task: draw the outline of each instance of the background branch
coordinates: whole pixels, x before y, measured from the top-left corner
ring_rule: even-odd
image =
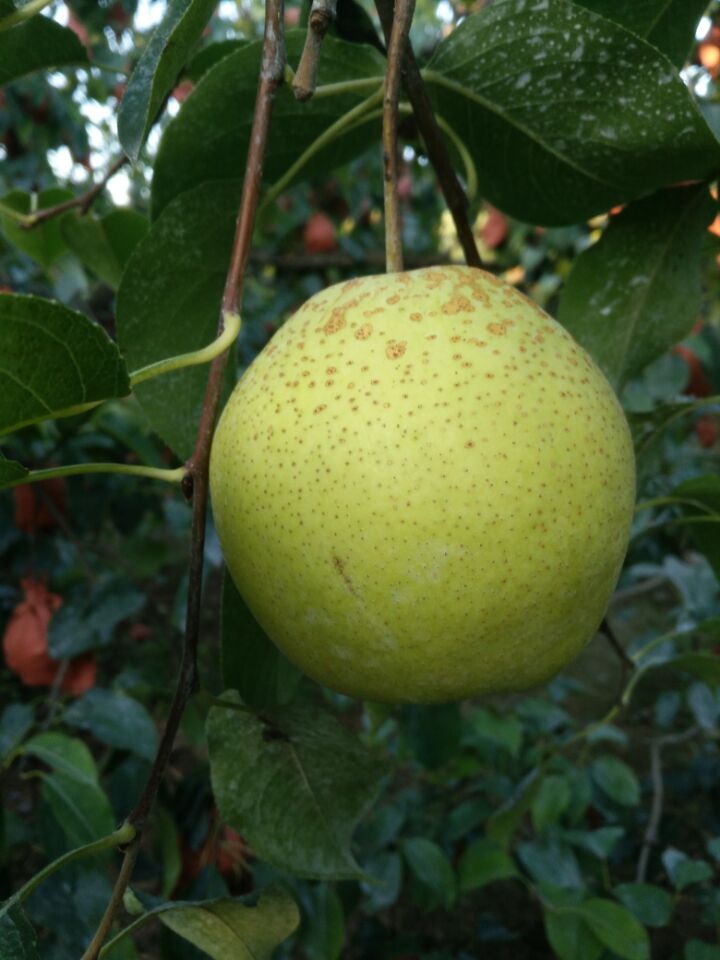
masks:
[[[197,653],[199,643],[204,547],[207,514],[209,455],[227,361],[227,351],[216,358],[211,365],[194,452],[186,464],[187,474],[184,490],[193,500],[187,609],[181,664],[176,688],[168,718],[151,771],[140,798],[127,820],[138,832],[127,850],[110,901],[91,943],[81,960],[96,960],[111,927],[131,877],[145,822],[157,795],[186,705],[198,686]],[[242,194],[218,327],[218,337],[223,333],[226,315],[237,312],[249,253],[262,178],[262,169],[274,96],[284,77],[285,54],[283,25],[284,0],[267,0],[262,62]]]
[[[664,798],[664,788],[661,751],[666,746],[679,744],[692,739],[699,733],[699,726],[693,726],[687,730],[679,734],[670,735],[658,738],[652,741],[650,748],[650,770],[653,789],[653,796],[649,818],[637,867],[636,876],[636,883],[642,883],[646,880],[649,858],[653,847],[657,844],[659,827],[662,817]]]
[[[483,266],[468,215],[468,201],[462,186],[457,177],[446,145],[434,115],[434,111],[410,43],[409,38],[406,43],[402,63],[402,79],[409,100],[430,161],[435,171],[446,202],[454,222],[456,230],[467,264],[479,267]],[[387,42],[390,37],[393,19],[393,0],[376,0],[376,6]]]
[[[53,206],[44,209],[32,214],[21,224],[24,229],[31,230],[40,224],[56,217],[74,208],[79,208],[82,215],[86,214],[98,196],[102,193],[110,179],[128,162],[128,158],[123,155],[114,161],[103,178],[89,189],[85,193]]]

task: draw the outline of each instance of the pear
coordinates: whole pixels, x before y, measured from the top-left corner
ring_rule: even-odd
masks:
[[[288,320],[243,375],[224,409],[213,443],[210,472],[214,516],[229,572],[258,622],[285,655],[314,680],[348,695],[389,702],[444,702],[488,693],[520,690],[544,682],[575,657],[600,624],[626,553],[635,495],[634,457],[628,426],[612,388],[587,354],[557,322],[508,284],[474,267],[445,266],[351,280],[317,293]]]

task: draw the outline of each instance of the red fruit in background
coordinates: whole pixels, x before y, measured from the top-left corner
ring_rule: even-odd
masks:
[[[49,591],[42,582],[27,578],[21,582],[25,597],[16,607],[7,625],[3,638],[3,650],[6,665],[28,686],[51,686],[61,666],[60,662],[48,655],[48,631],[51,619],[63,602],[62,597]],[[76,658],[68,664],[61,682],[61,690],[77,695],[82,693],[94,686],[96,675],[96,666],[94,654],[88,654]]]
[[[506,218],[500,211],[490,205],[488,208],[489,216],[481,232],[481,237],[488,248],[494,249],[502,245],[507,238],[509,231],[508,222]]]
[[[294,7],[285,10],[284,18],[286,27],[290,28],[298,26],[300,21],[300,14],[301,12],[299,7]]]
[[[306,222],[303,233],[304,248],[307,253],[328,253],[337,249],[337,242],[334,224],[327,215],[321,212],[316,212]]]
[[[695,424],[695,432],[701,447],[708,449],[714,446],[718,438],[718,424],[711,416],[705,416],[698,419]]]
[[[14,488],[15,510],[15,524],[18,529],[28,534],[51,531],[58,526],[58,514],[66,513],[65,481],[61,478],[51,478],[36,485],[22,484]]]
[[[413,182],[412,177],[410,173],[406,173],[399,177],[397,187],[397,192],[399,200],[404,201],[410,200],[412,196]]]
[[[248,854],[247,845],[241,836],[227,825],[219,826],[216,822],[210,829],[206,838],[201,847],[197,851],[191,848],[184,837],[179,836],[179,843],[182,865],[181,875],[175,888],[173,895],[195,879],[205,867],[212,865],[228,880],[239,875],[246,867]]]
[[[678,345],[673,348],[673,352],[684,359],[689,367],[690,375],[689,381],[683,393],[688,396],[705,397],[711,396],[713,392],[712,387],[704,371],[700,360],[691,348],[682,345]]]
[[[178,103],[183,103],[190,95],[194,87],[193,81],[189,80],[183,81],[174,88],[171,95]]]

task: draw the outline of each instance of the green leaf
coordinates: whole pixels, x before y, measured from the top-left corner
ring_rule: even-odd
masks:
[[[147,915],[158,916],[163,924],[215,960],[270,960],[276,947],[294,932],[299,922],[299,914],[296,904],[284,890],[270,888],[261,894],[256,906],[248,906],[236,900],[225,898],[194,903],[179,901],[165,903],[152,909]]]
[[[577,913],[565,910],[558,911],[545,907],[544,912],[544,922],[547,939],[559,960],[598,960],[603,951],[602,945],[582,919]]]
[[[124,364],[116,346],[102,329],[86,317],[57,303],[32,296],[0,293],[0,434],[44,419],[62,417],[78,412],[78,407],[112,397],[123,396],[129,391],[129,383]]]
[[[238,180],[204,185],[183,195],[169,205],[135,249],[124,272],[117,298],[118,337],[130,369],[135,370],[162,359],[202,348],[215,338],[235,225],[240,186]],[[194,446],[208,373],[206,366],[194,366],[137,385],[136,395],[151,425],[182,459],[189,457]],[[232,367],[230,362],[228,377],[229,387]]]
[[[62,217],[55,217],[31,229],[24,228],[7,210],[12,210],[24,215],[52,207],[73,197],[73,192],[59,188],[51,188],[34,195],[15,189],[0,199],[0,223],[7,239],[13,246],[29,256],[46,269],[67,249],[61,231]]]
[[[691,685],[687,695],[688,705],[699,726],[705,730],[712,731],[717,727],[720,714],[720,702],[706,683],[698,682]]]
[[[618,758],[608,755],[599,757],[592,763],[591,770],[593,779],[606,795],[619,804],[626,806],[634,806],[638,804],[640,797],[640,788],[636,775],[630,767]]]
[[[116,209],[100,218],[91,215],[67,214],[61,220],[61,231],[64,241],[81,262],[114,290],[118,288],[126,263],[135,247],[148,231],[149,225],[145,217],[131,209]]]
[[[523,865],[537,883],[550,885],[563,890],[581,890],[585,886],[577,859],[570,847],[553,840],[528,842],[519,844],[517,849],[518,855]]]
[[[487,822],[486,831],[489,837],[503,847],[507,847],[526,813],[530,808],[534,797],[540,786],[540,768],[535,768],[521,781],[508,801],[499,808]]]
[[[39,70],[70,65],[89,66],[86,50],[73,31],[44,16],[35,16],[25,23],[4,31],[0,32],[0,86],[20,77]]]
[[[97,768],[88,748],[82,741],[56,733],[45,733],[34,737],[24,745],[22,752],[38,758],[53,768],[53,772],[42,774],[42,796],[50,808],[54,818],[64,834],[69,848],[82,846],[112,832],[115,826],[115,817],[107,797],[99,784]]]
[[[683,66],[689,54],[694,38],[697,23],[707,7],[706,0],[647,0],[628,3],[624,0],[573,0],[578,4],[621,24],[659,49],[678,67]]]
[[[511,714],[501,716],[484,709],[480,708],[473,711],[469,718],[464,737],[465,742],[476,744],[485,744],[489,742],[507,752],[515,758],[518,754],[522,745],[523,733],[523,726],[519,719]]]
[[[456,887],[454,871],[450,862],[443,850],[436,843],[426,838],[418,837],[402,841],[402,852],[411,871],[418,881],[431,892],[436,902],[442,904],[446,909],[450,907],[455,899]]]
[[[364,865],[366,871],[372,878],[372,882],[364,881],[360,883],[366,899],[363,905],[363,911],[369,913],[385,909],[397,901],[402,887],[403,873],[402,859],[397,852],[380,851],[367,859]]]
[[[15,461],[8,460],[0,453],[0,490],[14,486],[20,481],[27,477],[30,472],[23,465]]]
[[[145,595],[122,577],[111,576],[99,580],[89,590],[85,587],[77,594],[70,597],[53,617],[49,628],[48,645],[50,655],[59,660],[76,656],[86,651],[108,645],[118,624],[139,612],[145,604]]]
[[[548,775],[543,778],[538,791],[534,798],[531,809],[533,824],[536,831],[540,833],[556,823],[569,804],[571,798],[569,782],[564,777],[557,775]]]
[[[600,942],[624,960],[647,960],[650,955],[650,946],[647,931],[627,909],[609,900],[598,898],[593,898],[582,903],[577,909],[579,914]]]
[[[669,893],[661,888],[651,884],[643,883],[625,883],[614,888],[614,894],[641,923],[651,927],[662,927],[669,923],[674,907],[673,899]]]
[[[192,49],[200,37],[216,5],[215,0],[170,0],[163,18],[144,49],[134,69],[120,105],[118,117],[118,136],[125,152],[134,163],[137,159],[146,136],[166,96],[173,87]]]
[[[438,769],[451,760],[457,753],[463,732],[464,721],[458,704],[442,704],[440,705],[409,705],[403,708],[400,721],[403,736],[419,763],[429,769]]]
[[[606,859],[625,833],[625,829],[621,827],[605,827],[592,831],[586,831],[580,830],[563,832],[563,838],[569,842],[591,853],[601,859]]]
[[[209,44],[193,55],[183,72],[183,76],[196,84],[206,72],[223,59],[247,44],[248,41],[240,39],[228,39]]]
[[[0,719],[0,761],[12,752],[19,744],[32,727],[34,722],[34,713],[31,705],[18,703],[5,706]]]
[[[154,218],[177,195],[205,181],[235,178],[243,167],[248,148],[260,62],[261,43],[255,41],[224,58],[204,75],[163,135],[155,166],[152,188],[152,208]],[[263,170],[267,181],[275,180],[285,173],[303,151],[315,142],[322,132],[372,93],[372,84],[366,88],[328,97],[318,97],[304,103],[297,102],[288,86],[283,86],[276,95]],[[376,78],[379,89],[384,73],[384,58],[372,48],[344,42],[328,36],[324,40],[319,69],[319,84],[326,84],[353,79]],[[300,176],[318,176],[353,159],[368,147],[380,131],[376,121],[358,126],[316,155]],[[289,63],[297,63],[304,41],[304,32],[291,30],[286,37]]]
[[[425,73],[436,109],[466,144],[476,164],[480,194],[493,204],[526,223],[573,224],[621,203],[683,180],[703,180],[717,168],[720,149],[673,65],[656,49],[622,27],[566,0],[505,0],[468,17],[440,44]]]
[[[690,479],[679,485],[671,492],[671,496],[693,501],[700,506],[685,505],[681,508],[687,517],[710,516],[720,517],[720,478],[714,475],[708,475]],[[690,536],[699,550],[704,554],[711,565],[717,577],[720,578],[720,526],[716,523],[690,523],[687,528]]]
[[[292,699],[302,675],[270,640],[255,619],[225,569],[223,579],[221,617],[221,653],[223,684],[225,688],[237,690],[244,702],[257,709],[288,704]]]
[[[486,838],[479,838],[469,845],[461,857],[458,866],[458,888],[460,892],[464,893],[500,879],[505,879],[517,876],[518,872],[513,859],[495,842]]]
[[[303,928],[302,942],[304,955],[309,960],[336,960],[341,954],[345,940],[345,918],[342,902],[335,889],[327,884],[320,884],[311,890],[307,899]]]
[[[716,861],[720,862],[720,837],[715,837],[707,841],[707,847],[708,851],[711,855]]]
[[[714,206],[705,185],[667,190],[631,205],[611,220],[600,240],[577,258],[561,297],[558,319],[588,351],[615,387],[622,385],[689,332],[698,315],[701,297],[702,246],[708,225],[714,217]]]
[[[685,944],[683,955],[683,960],[720,960],[720,946],[715,945],[695,939],[693,939]]]
[[[712,866],[706,860],[692,859],[678,849],[670,847],[662,853],[662,862],[675,888],[681,890],[697,883],[702,883],[712,878],[714,873]]]
[[[207,729],[213,790],[223,820],[240,831],[257,854],[276,867],[301,876],[320,879],[344,879],[362,875],[349,846],[354,828],[378,794],[383,765],[358,739],[317,708],[287,708],[273,712],[269,722],[239,710],[213,707],[208,714]],[[223,699],[237,702],[237,696],[226,692]]]
[[[88,731],[98,740],[116,748],[128,750],[150,761],[154,758],[157,746],[157,734],[152,718],[144,706],[137,701],[121,693],[97,688],[89,691],[70,705],[63,714],[63,723]]]
[[[33,928],[19,905],[15,905],[0,916],[0,957],[4,960],[39,960],[39,954],[37,950],[37,939]]]

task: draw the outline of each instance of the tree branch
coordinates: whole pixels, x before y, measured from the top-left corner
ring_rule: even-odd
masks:
[[[315,93],[322,40],[336,17],[337,0],[313,0],[308,22],[305,44],[299,65],[292,84],[293,94],[298,101],[308,101]]]
[[[431,163],[434,169],[456,228],[458,238],[468,265],[483,267],[467,212],[468,203],[463,189],[457,177],[441,132],[434,115],[434,111],[409,40],[408,39],[402,64],[402,77],[406,92],[412,106],[416,121]],[[375,0],[376,6],[387,42],[389,40],[393,18],[393,0]]]
[[[401,72],[416,0],[395,0],[395,11],[389,33],[383,109],[383,149],[386,267],[388,273],[403,270],[402,227],[398,194],[399,163],[398,152],[398,111],[401,83]]]
[[[699,733],[699,727],[694,725],[682,733],[657,738],[651,742],[650,751],[650,769],[653,788],[653,796],[649,818],[639,859],[636,874],[636,883],[645,883],[649,858],[653,847],[657,844],[659,827],[661,822],[664,799],[664,786],[661,753],[663,747],[682,743],[692,739]]]
[[[127,820],[139,833],[127,851],[108,906],[95,935],[82,960],[96,960],[109,931],[131,876],[144,824],[156,798],[186,705],[198,686],[197,658],[200,630],[203,561],[208,499],[208,475],[210,450],[227,360],[227,352],[215,358],[211,365],[195,448],[186,465],[187,474],[184,490],[193,501],[187,610],[180,672],[168,718],[151,771],[140,799]],[[266,0],[265,29],[261,69],[242,194],[235,235],[219,319],[218,336],[222,335],[228,314],[237,314],[250,247],[262,178],[262,169],[274,96],[284,77],[285,54],[283,24],[284,0]]]
[[[600,630],[604,633],[613,649],[617,655],[624,669],[635,669],[636,665],[632,659],[630,658],[619,640],[606,615],[601,623]]]
[[[104,189],[109,181],[129,160],[124,154],[113,163],[103,178],[82,195],[36,212],[27,216],[21,226],[29,230],[74,208],[79,208],[82,215],[86,214],[96,199]]]

